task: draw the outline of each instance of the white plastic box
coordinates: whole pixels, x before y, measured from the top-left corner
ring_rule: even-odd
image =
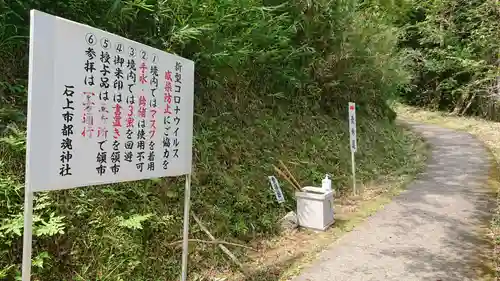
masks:
[[[297,204],[297,216],[299,225],[303,227],[315,230],[325,231],[330,226],[334,223],[334,202],[333,191],[325,192],[323,189],[315,187],[304,187],[301,192],[297,192],[295,193]]]

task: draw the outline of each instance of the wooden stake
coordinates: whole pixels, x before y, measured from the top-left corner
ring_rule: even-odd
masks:
[[[277,167],[274,164],[273,166],[276,172],[286,180],[294,187],[299,191],[301,191],[301,190],[300,186],[297,186],[291,179],[290,180],[288,176]]]
[[[301,185],[299,183],[294,177],[293,175],[289,170],[282,160],[279,160],[279,161],[281,165],[285,170],[288,174],[291,179],[299,188],[300,190]]]

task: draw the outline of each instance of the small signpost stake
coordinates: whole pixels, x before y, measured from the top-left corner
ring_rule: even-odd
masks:
[[[26,189],[25,192],[24,220],[23,241],[23,246],[22,269],[22,281],[30,281],[31,271],[31,264],[32,242],[32,222],[33,200],[33,193]]]
[[[182,262],[182,266],[181,281],[187,281],[187,268],[188,258],[189,230],[190,208],[190,203],[191,181],[191,174],[187,174],[185,180],[185,191],[184,210],[184,214],[183,237],[183,243]]]
[[[26,148],[25,179],[24,225],[23,232],[23,240],[22,273],[22,281],[31,281],[31,267],[33,220],[33,200],[34,194],[30,185],[31,174],[30,159],[31,149],[29,143],[27,143]],[[37,49],[36,52],[34,47],[35,37],[35,25],[39,25],[41,24],[35,21],[34,12],[32,9],[30,16],[30,25],[29,60],[28,98],[28,102],[27,119],[28,123],[27,130],[27,141],[31,138],[34,130],[37,130],[29,125],[31,122],[33,101],[31,98],[33,95],[33,85],[36,84],[47,83],[34,76],[33,69],[34,71],[33,64],[35,55],[37,56],[41,55]],[[43,84],[40,86],[47,86]]]
[[[356,175],[355,160],[355,156],[353,151],[351,151],[351,155],[352,169],[352,175],[353,193],[355,194],[357,193],[356,184]]]
[[[270,180],[271,187],[276,197],[278,203],[280,203],[280,204],[285,202],[285,199],[279,184],[278,181],[275,176],[268,176],[269,182]]]
[[[37,11],[32,9],[30,19],[30,49],[26,155],[26,173],[22,276],[22,281],[30,281],[32,247],[34,196],[36,192],[57,190],[156,178],[186,176],[184,212],[182,267],[181,278],[185,281],[187,276],[189,220],[192,162],[194,83],[194,61],[156,49],[102,30]]]
[[[355,153],[357,150],[357,142],[356,121],[356,107],[355,103],[351,102],[349,102],[348,107],[349,117],[349,121],[350,143],[351,157],[352,171],[352,175],[353,193],[355,194],[357,193],[356,186],[356,178],[355,157]]]

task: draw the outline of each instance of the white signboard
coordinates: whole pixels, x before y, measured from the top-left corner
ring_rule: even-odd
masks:
[[[356,108],[355,103],[349,102],[348,109],[349,107],[349,124],[350,140],[350,144],[351,152],[356,152],[357,150],[357,143],[356,124]]]
[[[191,173],[192,158],[193,97],[194,62],[98,29],[33,10],[30,53],[30,89],[28,106],[27,167],[27,190],[33,192],[160,177],[177,176]]]
[[[278,182],[275,176],[269,176],[268,178],[270,182],[272,189],[275,194],[278,203],[282,203],[285,202],[285,199],[283,195],[282,191]]]

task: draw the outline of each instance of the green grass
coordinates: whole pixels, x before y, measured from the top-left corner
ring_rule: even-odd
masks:
[[[368,217],[384,207],[396,195],[403,191],[408,183],[412,181],[417,173],[424,169],[429,150],[427,144],[417,135],[404,127],[392,128],[402,134],[397,140],[393,138],[392,143],[409,141],[403,151],[398,151],[408,156],[406,161],[397,160],[391,163],[401,168],[388,171],[388,175],[372,176],[377,180],[370,181],[366,179],[358,185],[363,189],[362,195],[353,195],[349,192],[337,198],[335,207],[336,221],[334,225],[325,232],[302,231],[289,233],[265,239],[257,244],[260,251],[256,253],[250,252],[250,258],[247,263],[250,272],[245,274],[234,272],[230,274],[221,272],[223,268],[217,268],[218,274],[205,273],[200,275],[200,280],[210,281],[217,280],[252,281],[274,281],[278,280],[285,281],[298,274],[308,264],[316,259],[319,252],[333,243],[344,234],[351,231]],[[382,153],[368,160],[380,165],[384,158],[384,154]],[[379,145],[383,144],[384,136],[381,137]],[[349,172],[344,172],[348,177]],[[395,148],[387,148],[391,150]]]
[[[193,209],[217,238],[239,243],[246,243],[277,235],[277,220],[294,206],[291,186],[281,180],[287,202],[282,206],[276,203],[266,178],[273,173],[272,165],[282,159],[302,185],[319,185],[325,173],[332,173],[335,188],[347,193],[350,187],[350,154],[348,146],[347,123],[327,116],[293,116],[262,111],[243,127],[235,127],[236,120],[226,115],[212,121],[197,124],[195,147],[195,171],[193,175]],[[48,193],[34,206],[39,206],[38,214],[64,233],[36,237],[34,256],[40,255],[44,268],[34,268],[34,275],[44,280],[175,280],[180,268],[180,249],[168,244],[181,239],[183,184],[176,180],[157,180],[135,183],[75,189]],[[387,176],[395,178],[415,173],[415,168],[420,165],[418,146],[415,135],[386,121],[364,121],[361,115],[359,128],[358,181],[368,185]],[[209,268],[227,268],[228,261],[213,245],[191,244],[190,271],[195,272]],[[3,261],[19,262],[20,236],[13,234],[14,246],[4,253]],[[194,224],[191,230],[192,238],[206,239],[205,234]],[[63,217],[59,225],[50,220],[50,212]],[[238,248],[234,252],[244,260],[245,253]],[[39,229],[45,225],[39,222]],[[44,259],[43,252],[49,255]]]

